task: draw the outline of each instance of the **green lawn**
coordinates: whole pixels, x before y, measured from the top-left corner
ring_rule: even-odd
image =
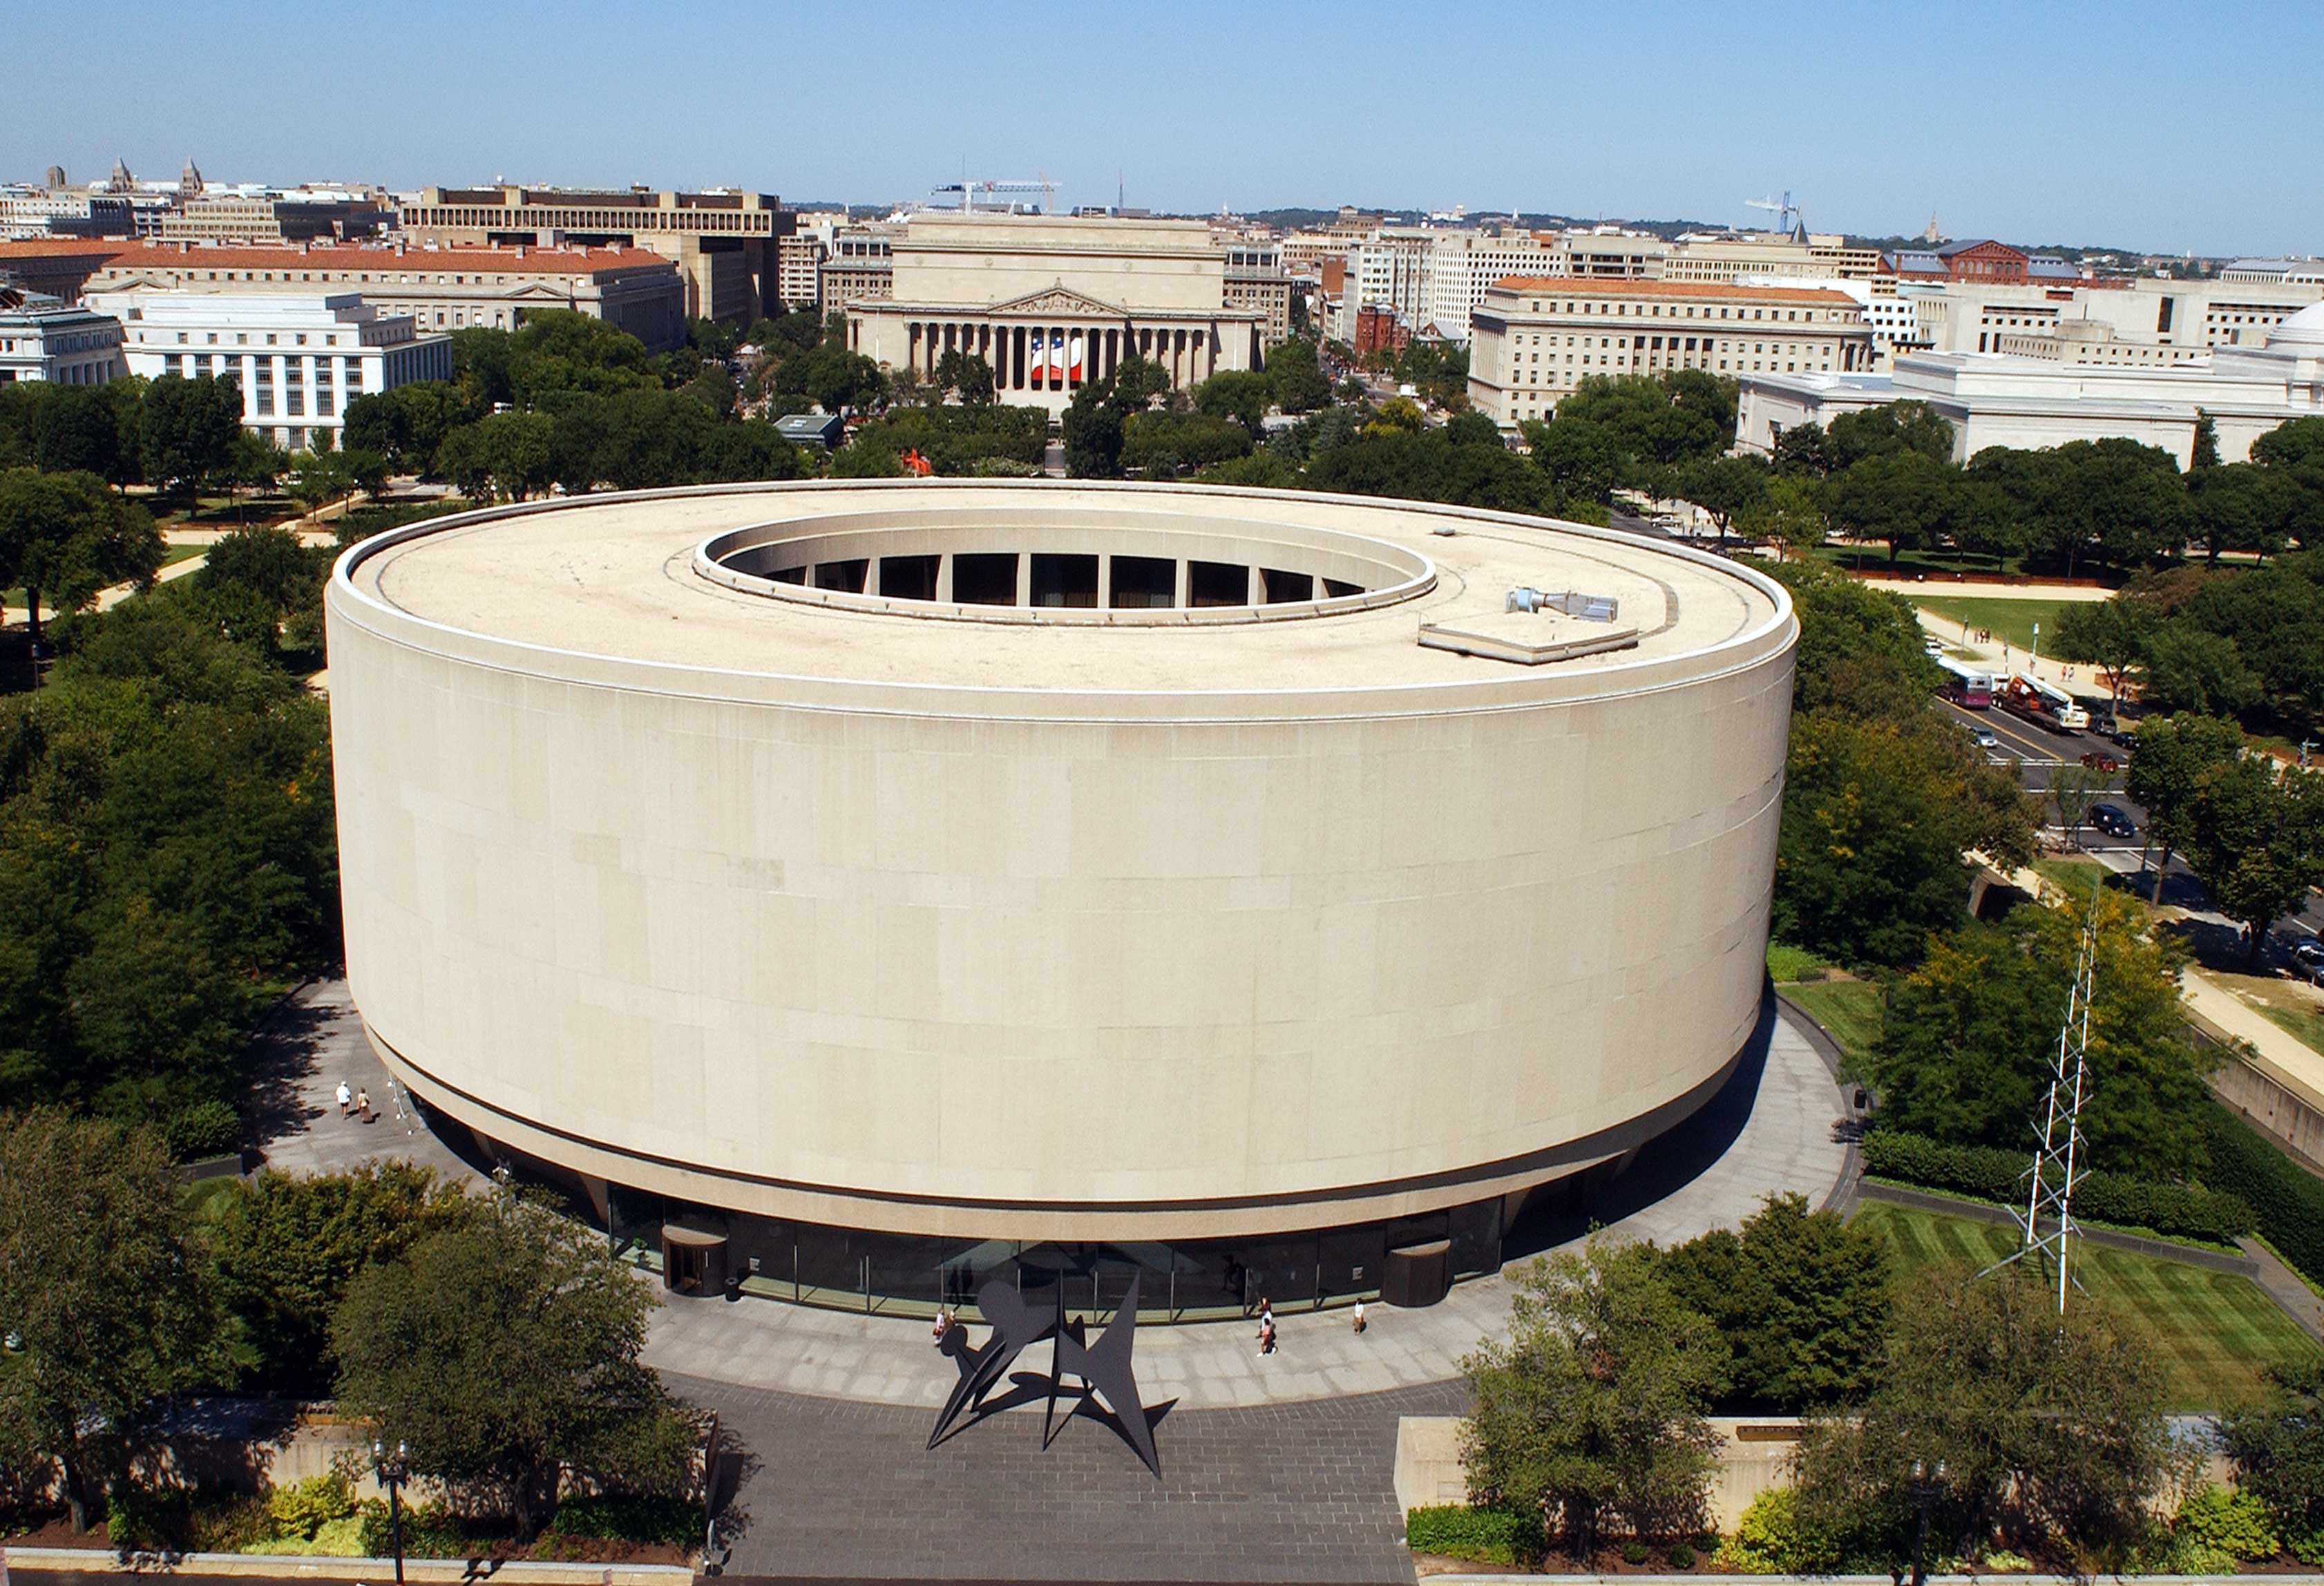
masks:
[[[1811,977],[1820,978],[1838,967],[1812,951],[1770,939],[1766,950],[1766,961],[1771,979],[1780,983],[1801,981]]]
[[[2207,1410],[2231,1405],[2261,1387],[2261,1371],[2269,1364],[2314,1352],[2315,1343],[2249,1279],[2184,1263],[2084,1243],[2075,1247],[2074,1264],[2083,1289],[2070,1301],[2105,1305],[2126,1332],[2155,1351],[2166,1374],[2173,1409]],[[1856,1213],[1856,1223],[1882,1232],[1898,1252],[1905,1295],[1914,1276],[1935,1265],[1967,1262],[1973,1270],[2010,1253],[2017,1245],[2015,1227],[1867,1200]]]
[[[2324,1053],[2324,1016],[2311,1010],[2273,1006],[2261,1009],[2266,1018],[2314,1050]]]
[[[1782,992],[1829,1032],[1853,1066],[1878,1043],[1882,1032],[1885,1007],[1882,991],[1876,983],[1857,980],[1829,980],[1784,984]]]
[[[2038,622],[2045,636],[2055,635],[2057,613],[2069,603],[2052,598],[1965,597],[1925,596],[1916,593],[1909,597],[1915,605],[1949,621],[1952,628],[1940,637],[1959,639],[1960,623],[1967,622],[1972,629],[1990,630],[1996,641],[2006,641],[2015,652],[2023,653],[2034,646],[2033,626]]]

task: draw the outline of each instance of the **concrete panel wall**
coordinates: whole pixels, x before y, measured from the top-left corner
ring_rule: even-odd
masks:
[[[421,1094],[491,1136],[579,1170],[717,1204],[854,1226],[1009,1238],[1183,1238],[1299,1228],[1465,1203],[1587,1166],[1681,1112],[1723,1074],[1757,1016],[1791,680],[1788,641],[1737,669],[1599,698],[1327,719],[1054,719],[798,705],[558,676],[553,657],[527,672],[372,622],[333,587],[329,630],[348,964],[355,1000],[388,1057]]]

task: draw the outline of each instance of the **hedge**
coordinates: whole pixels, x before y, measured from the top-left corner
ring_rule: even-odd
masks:
[[[2257,1227],[2285,1259],[2312,1281],[2324,1283],[2324,1183],[2294,1164],[2279,1149],[2226,1109],[2213,1105],[2209,1128],[2209,1176],[2216,1185],[2247,1202],[2255,1210]]]
[[[2253,1195],[2140,1179],[2118,1173],[2093,1172],[2080,1178],[2075,1188],[2074,1211],[2089,1221],[2226,1245],[2265,1224]],[[1875,1129],[1861,1140],[1866,1170],[1871,1176],[2007,1204],[2022,1200],[2031,1155],[1990,1148],[1958,1146],[1906,1132]],[[2241,1184],[2228,1182],[2215,1170],[2212,1177],[2226,1189],[2242,1191]]]
[[[1505,1508],[1456,1505],[1416,1508],[1406,1515],[1406,1541],[1410,1551],[1474,1562],[1501,1564],[1525,1563],[1541,1558],[1546,1547],[1540,1517]]]

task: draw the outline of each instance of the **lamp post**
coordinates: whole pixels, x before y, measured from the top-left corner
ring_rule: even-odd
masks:
[[[404,1568],[400,1518],[400,1489],[409,1479],[408,1452],[405,1443],[399,1440],[392,1458],[388,1455],[382,1442],[375,1439],[373,1447],[375,1468],[380,1482],[387,1488],[390,1504],[391,1535],[397,1586],[404,1586]]]
[[[1912,1586],[1925,1586],[1924,1557],[1932,1506],[1944,1487],[1945,1462],[1940,1458],[1932,1472],[1927,1471],[1921,1460],[1916,1459],[1913,1463],[1908,1489],[1917,1512],[1917,1525],[1912,1572]]]

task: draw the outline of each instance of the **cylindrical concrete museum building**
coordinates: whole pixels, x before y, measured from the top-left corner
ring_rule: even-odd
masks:
[[[411,526],[345,553],[327,595],[347,973],[370,1038],[409,1092],[496,1152],[578,1185],[615,1231],[682,1261],[703,1245],[772,1292],[850,1303],[936,1304],[1010,1268],[1073,1274],[1103,1306],[1139,1271],[1145,1305],[1179,1312],[1378,1291],[1387,1254],[1443,1242],[1454,1270],[1489,1270],[1526,1193],[1637,1148],[1698,1108],[1728,1076],[1758,1021],[1796,628],[1782,588],[1730,561],[1600,530],[1425,503],[1188,486],[888,480],[724,487],[537,503]]]

